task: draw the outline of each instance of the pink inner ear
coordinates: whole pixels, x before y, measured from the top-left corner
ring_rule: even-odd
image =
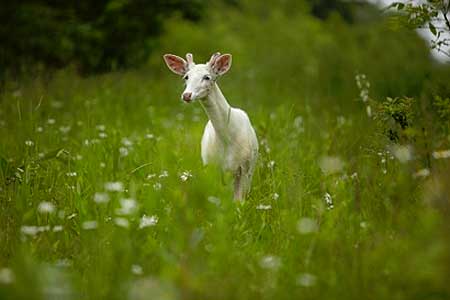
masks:
[[[186,64],[184,60],[176,56],[172,55],[166,55],[165,54],[164,59],[168,67],[174,72],[181,75],[185,73],[186,71]]]
[[[231,56],[227,55],[223,55],[221,56],[215,60],[214,65],[214,69],[217,73],[221,74],[229,70],[231,62]]]

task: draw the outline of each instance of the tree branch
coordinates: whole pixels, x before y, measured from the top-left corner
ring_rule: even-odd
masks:
[[[450,31],[450,22],[447,16],[448,8],[448,6],[446,10],[442,10],[441,12],[444,18],[446,26],[447,26],[449,31]],[[449,1],[449,5],[450,7],[450,3]]]

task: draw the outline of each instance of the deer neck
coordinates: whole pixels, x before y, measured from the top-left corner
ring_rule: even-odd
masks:
[[[228,140],[230,135],[229,128],[229,123],[231,115],[231,107],[224,96],[216,83],[215,82],[208,96],[201,103],[204,109],[216,132],[222,139]]]

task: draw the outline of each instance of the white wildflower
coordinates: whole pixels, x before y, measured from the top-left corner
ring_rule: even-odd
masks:
[[[267,167],[272,170],[273,170],[273,169],[275,165],[275,161],[272,160],[267,163]]]
[[[64,134],[66,134],[71,130],[71,126],[62,126],[60,127],[59,128],[60,132]]]
[[[1,269],[0,270],[0,284],[10,284],[14,282],[15,280],[15,276],[12,270],[8,268],[3,268]]]
[[[85,230],[92,230],[97,228],[98,226],[98,222],[94,220],[90,220],[92,221],[86,221],[82,223],[82,228]]]
[[[73,213],[66,218],[69,220],[70,220],[76,217],[78,215],[75,213]]]
[[[449,150],[445,150],[435,151],[432,153],[433,157],[433,158],[437,159],[450,158],[450,148]]]
[[[209,202],[216,205],[216,206],[220,206],[221,202],[219,198],[214,196],[210,196],[207,198],[208,202]]]
[[[125,147],[120,147],[119,150],[120,156],[125,157],[129,155],[129,150]]]
[[[21,226],[21,230],[22,234],[33,236],[37,234],[39,231],[38,227],[36,226],[31,226],[23,225],[25,226]]]
[[[262,259],[260,261],[260,266],[265,269],[276,270],[281,266],[281,260],[279,257],[271,255],[269,255],[262,257]]]
[[[330,210],[334,208],[333,200],[332,199],[331,195],[327,192],[326,194],[325,192],[324,199],[328,209]]]
[[[259,204],[256,208],[258,210],[271,210],[272,208],[272,206],[270,205]]]
[[[147,180],[151,180],[151,179],[156,177],[156,174],[152,173],[153,174],[148,174],[146,178]]]
[[[118,217],[114,219],[114,223],[118,226],[120,227],[127,228],[129,227],[129,222],[126,218]]]
[[[316,276],[309,273],[303,273],[298,276],[296,281],[297,285],[304,287],[310,287],[316,284],[317,278]]]
[[[37,228],[38,232],[43,232],[50,231],[50,226],[48,225],[44,225],[46,226],[38,226]]]
[[[394,155],[401,163],[405,163],[413,159],[412,149],[411,146],[407,145],[396,145],[391,148]]]
[[[369,106],[366,106],[366,112],[368,117],[371,117],[372,115],[372,111],[371,106],[367,105]]]
[[[62,258],[64,259],[60,259],[56,260],[55,265],[55,266],[60,267],[71,267],[73,265],[73,261],[67,258]]]
[[[164,178],[169,176],[169,174],[167,170],[163,170],[159,176],[159,178]]]
[[[153,186],[154,190],[159,191],[157,190],[161,190],[162,186],[163,185],[159,182],[157,182],[153,184]]]
[[[183,172],[180,176],[181,181],[185,182],[190,178],[192,177],[192,174],[188,171],[183,171]]]
[[[137,207],[137,204],[135,199],[131,198],[126,198],[124,199],[120,199],[121,208],[120,206],[120,208],[116,210],[116,214],[123,215],[128,215],[132,214],[136,211]]]
[[[159,220],[157,216],[155,215],[149,216],[143,215],[140,221],[139,228],[141,229],[147,227],[155,226],[158,222]]]
[[[107,138],[108,135],[104,132],[101,132],[98,134],[99,138],[103,139]]]
[[[98,193],[98,192],[94,194],[94,202],[98,203],[98,204],[102,203],[106,203],[109,202],[110,199],[108,194],[106,193]]]
[[[363,102],[366,102],[368,99],[369,90],[370,86],[370,82],[367,79],[366,75],[364,74],[357,74],[355,77],[356,82],[357,86],[360,91],[360,96]]]
[[[149,133],[151,134],[146,134],[145,137],[147,139],[154,139],[155,138],[154,134],[153,134]]]
[[[77,175],[77,173],[75,172],[67,172],[66,175],[68,177],[76,177]]]
[[[296,127],[298,129],[303,129],[303,117],[301,116],[297,116],[294,120],[294,127]]]
[[[44,202],[39,203],[38,207],[38,211],[41,213],[45,214],[54,212],[55,208],[55,207],[52,203],[47,201],[42,201]]]
[[[40,132],[39,133],[43,132],[43,127],[39,126],[36,128],[36,132]]]
[[[101,124],[100,124],[96,126],[96,129],[99,131],[105,131],[106,129],[105,125]]]
[[[300,234],[308,234],[313,233],[318,231],[319,227],[317,221],[311,218],[306,217],[302,217],[297,224],[297,229]]]
[[[133,143],[130,139],[126,138],[122,138],[122,140],[121,141],[124,146],[128,147],[132,147]]]
[[[63,230],[63,226],[61,225],[55,225],[52,230],[54,232],[61,232]]]
[[[413,176],[416,178],[419,177],[428,177],[430,174],[430,170],[426,168],[419,170],[416,172],[415,172]]]
[[[25,145],[29,147],[30,147],[34,146],[34,142],[30,140],[26,140],[28,141],[25,141]]]
[[[346,121],[345,117],[341,115],[339,115],[336,120],[337,120],[337,126],[339,127],[343,127],[341,126],[345,125]]]
[[[369,97],[368,90],[361,90],[360,93],[360,97],[363,102],[367,102],[368,100],[368,95]]]
[[[116,192],[122,192],[124,189],[123,183],[121,182],[108,182],[106,183],[105,184],[105,188],[107,191]]]
[[[272,196],[273,201],[274,200],[278,200],[279,198],[279,194],[277,193],[273,193]]]
[[[134,264],[131,267],[131,272],[135,275],[142,275],[143,273],[143,269],[140,265]]]
[[[49,118],[47,121],[48,124],[51,125],[55,124],[56,122],[56,120],[52,118]]]

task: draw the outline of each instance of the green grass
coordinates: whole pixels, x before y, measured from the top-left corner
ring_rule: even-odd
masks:
[[[402,163],[393,156],[392,146],[367,116],[354,80],[359,64],[353,56],[342,62],[338,57],[334,63],[353,70],[320,72],[329,66],[311,58],[301,63],[300,82],[294,81],[295,67],[285,63],[281,69],[274,68],[275,62],[291,59],[281,54],[298,38],[298,48],[308,52],[311,47],[334,46],[333,41],[323,37],[316,44],[303,46],[295,30],[286,29],[284,44],[263,62],[259,53],[253,60],[260,62],[251,69],[253,49],[265,43],[262,36],[255,42],[245,42],[247,34],[259,32],[248,24],[242,35],[236,35],[222,24],[209,27],[209,31],[227,33],[231,52],[236,53],[232,70],[219,83],[230,103],[247,111],[257,132],[260,144],[260,155],[249,200],[241,204],[232,202],[232,178],[213,167],[201,166],[200,139],[207,119],[198,103],[187,105],[178,100],[183,83],[166,69],[158,53],[151,57],[148,69],[118,73],[82,79],[66,69],[48,81],[36,79],[23,83],[10,82],[1,97],[0,108],[0,299],[449,299],[450,258],[448,206],[448,159],[433,159],[430,177],[413,176],[427,164],[418,158]],[[177,32],[170,23],[167,35],[161,42],[161,53],[187,31],[206,53],[208,39],[202,35],[203,30],[188,24]],[[386,94],[396,83],[373,80],[374,93]],[[400,94],[408,92],[413,77],[421,72],[406,68],[413,73],[401,82]],[[137,207],[124,215],[120,211],[122,199],[134,199]],[[326,26],[304,18],[296,25],[309,24],[311,30],[326,30]],[[388,69],[373,63],[366,70],[376,78]],[[156,225],[139,228],[143,215],[157,217]],[[104,185],[111,182],[121,182],[124,189],[118,192],[108,191]],[[436,151],[449,144],[431,138],[431,147]],[[51,203],[50,212],[42,212],[42,203]],[[106,203],[95,203],[96,195],[110,200]],[[442,207],[433,205],[435,198],[444,199]],[[326,47],[318,58],[328,59]],[[184,182],[181,177],[186,170],[191,176]],[[87,229],[89,222],[94,220],[97,228]],[[331,195],[332,205],[326,201],[326,194]],[[270,22],[281,22],[276,14]],[[366,55],[355,47],[355,55]]]

